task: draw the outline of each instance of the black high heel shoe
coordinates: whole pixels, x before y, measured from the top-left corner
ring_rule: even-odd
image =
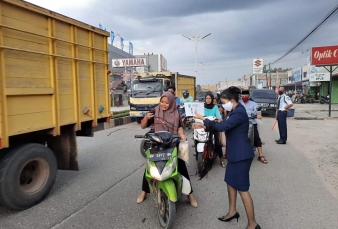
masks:
[[[238,219],[240,216],[238,212],[236,212],[232,217],[225,219],[224,216],[220,217],[218,217],[219,220],[224,222],[228,222],[231,221],[231,220],[236,218],[238,223]],[[254,228],[256,229],[260,229],[260,227],[258,228]]]
[[[255,228],[256,229],[261,229],[260,225],[258,223]]]

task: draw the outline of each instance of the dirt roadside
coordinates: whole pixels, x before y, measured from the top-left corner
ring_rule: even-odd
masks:
[[[328,120],[304,120],[288,119],[288,139],[294,139],[287,142],[305,155],[310,160],[313,167],[330,193],[336,198],[338,198],[338,119]]]

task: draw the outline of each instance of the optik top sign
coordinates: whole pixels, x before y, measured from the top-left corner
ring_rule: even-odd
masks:
[[[328,46],[316,47],[312,47],[311,52],[311,65],[322,66],[334,65],[338,65],[338,45],[334,45],[336,46]]]
[[[124,67],[134,67],[145,66],[147,65],[146,60],[146,58],[126,58],[122,59],[112,59],[112,64],[113,68]]]

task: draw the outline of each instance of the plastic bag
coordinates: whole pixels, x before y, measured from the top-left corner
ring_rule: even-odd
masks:
[[[182,141],[179,143],[178,152],[178,158],[179,158],[188,163],[189,163],[189,146],[188,141]]]

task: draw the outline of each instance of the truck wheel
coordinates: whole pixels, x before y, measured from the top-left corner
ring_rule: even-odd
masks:
[[[42,201],[48,194],[52,187],[56,177],[57,169],[57,162],[53,152],[47,147],[40,144],[32,143],[30,144],[26,144],[12,150],[4,157],[0,163],[0,202],[3,206],[13,210],[21,210],[26,209]]]

